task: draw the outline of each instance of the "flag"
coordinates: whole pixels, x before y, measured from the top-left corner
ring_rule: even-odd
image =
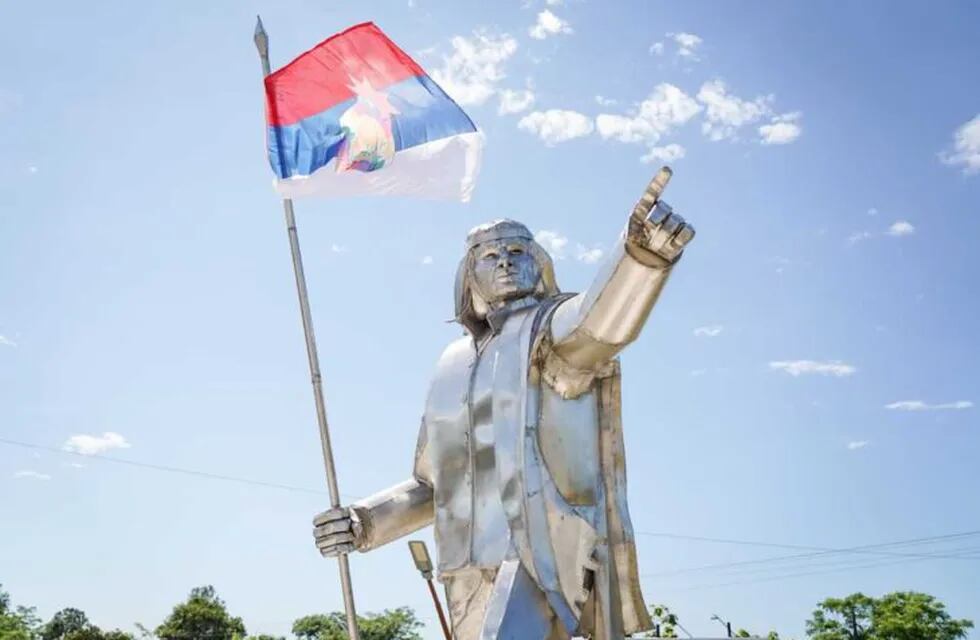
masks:
[[[427,198],[469,200],[479,170],[483,138],[470,118],[423,70],[373,23],[360,24],[334,35],[265,78],[268,151],[277,189],[283,197],[374,195],[409,195]]]

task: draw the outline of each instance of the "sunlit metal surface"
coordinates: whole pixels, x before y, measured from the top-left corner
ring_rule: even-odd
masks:
[[[658,198],[671,174],[661,171],[630,216],[627,228],[588,290],[575,296],[559,293],[551,259],[524,225],[507,219],[479,226],[470,233],[455,285],[456,317],[468,334],[450,344],[439,359],[425,405],[412,478],[349,507],[323,513],[315,519],[317,545],[325,556],[352,549],[368,551],[434,522],[437,572],[446,587],[455,639],[468,640],[514,637],[543,640],[562,639],[577,635],[609,640],[652,627],[640,590],[633,533],[626,500],[625,451],[622,434],[618,353],[638,336],[685,245],[694,237],[694,230]]]

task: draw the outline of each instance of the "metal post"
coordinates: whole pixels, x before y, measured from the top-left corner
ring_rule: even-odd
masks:
[[[431,559],[424,541],[418,540],[411,540],[408,544],[413,560],[417,568],[426,582],[436,610],[445,639],[446,640],[452,640],[452,636],[444,614],[441,602],[438,596],[433,583],[433,567]]]
[[[283,205],[301,314],[313,390],[323,458],[332,509],[341,505],[336,475],[323,394],[322,381],[303,265],[293,207],[291,199],[283,199]],[[359,635],[347,554],[341,554],[337,557],[349,636],[350,640],[359,640]],[[254,42],[260,56],[264,77],[271,73],[268,51],[268,37],[259,16],[257,22],[254,34]]]
[[[433,580],[430,578],[426,580],[430,593],[435,605],[440,624],[442,628],[444,636],[446,640],[452,640],[451,632],[450,632],[440,600],[434,587]]]

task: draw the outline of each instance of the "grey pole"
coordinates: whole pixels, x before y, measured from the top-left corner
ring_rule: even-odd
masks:
[[[337,482],[322,386],[322,381],[305,277],[292,201],[288,198],[283,200],[285,219],[289,240],[312,383],[322,452],[332,509],[340,505],[340,496]],[[349,636],[350,640],[359,640],[359,635],[348,559],[347,554],[341,554],[337,557]],[[268,37],[258,16],[253,40],[260,56],[264,77],[271,73],[268,51]]]

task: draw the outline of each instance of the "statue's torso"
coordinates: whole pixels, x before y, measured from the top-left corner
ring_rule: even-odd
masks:
[[[522,368],[522,352],[516,345],[536,307],[511,313],[500,330],[478,348],[468,336],[452,343],[441,357],[430,389],[425,416],[427,439],[426,454],[431,467],[435,504],[435,535],[438,548],[439,570],[442,575],[464,568],[497,568],[511,550],[511,536],[501,497],[501,488],[496,468],[494,416],[493,407],[505,395],[516,399],[527,393],[527,382],[514,375],[498,375],[503,367],[509,374]],[[563,496],[580,514],[591,520],[591,509],[598,497],[598,421],[596,396],[590,391],[574,399],[564,399],[545,383],[542,387],[539,443],[548,474]],[[521,381],[501,385],[501,378]]]

